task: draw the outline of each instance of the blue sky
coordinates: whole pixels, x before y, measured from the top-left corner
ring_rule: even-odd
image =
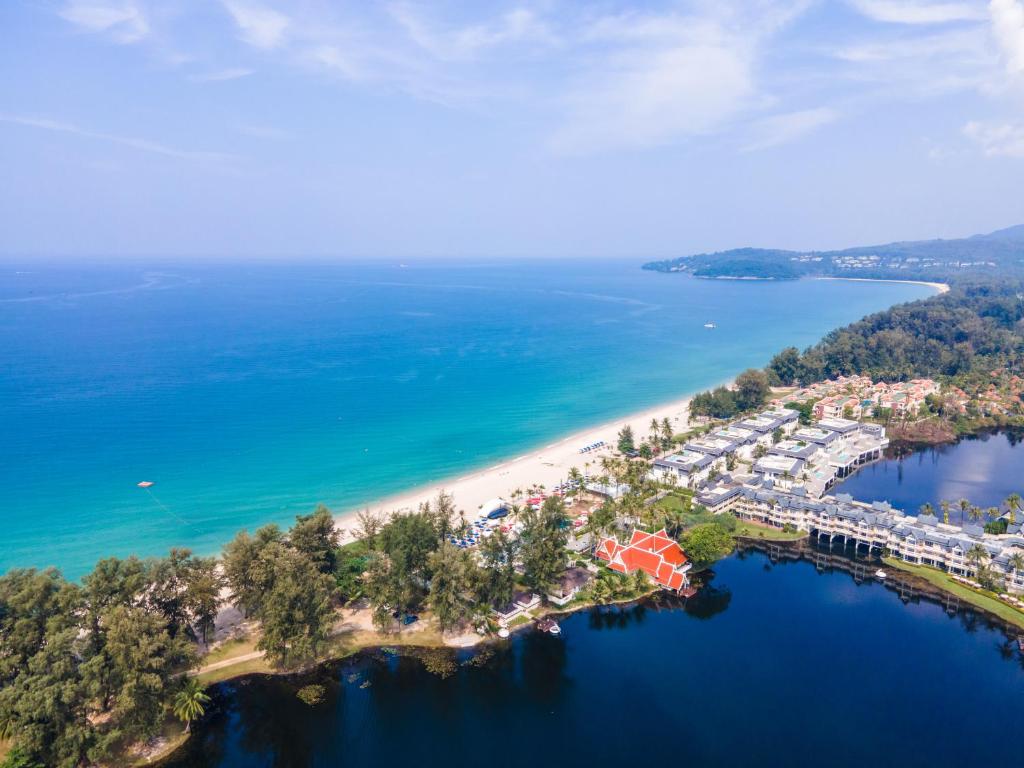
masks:
[[[938,236],[953,237],[1024,222],[1024,0],[699,0],[688,2],[349,2],[321,0],[8,0],[0,4],[0,165],[0,254],[110,256],[151,254],[400,257],[580,256],[657,257],[747,245],[819,248]]]

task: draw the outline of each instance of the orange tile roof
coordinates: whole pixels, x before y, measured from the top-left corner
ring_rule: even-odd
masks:
[[[677,542],[668,537],[663,529],[653,534],[638,530],[634,531],[627,546],[620,545],[615,537],[610,537],[601,542],[596,551],[598,557],[608,562],[609,568],[618,572],[629,573],[641,570],[661,586],[678,591],[686,582],[682,569],[688,561]]]

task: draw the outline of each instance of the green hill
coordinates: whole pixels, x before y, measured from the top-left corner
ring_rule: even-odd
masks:
[[[1004,274],[1024,275],[1024,224],[986,234],[950,240],[909,241],[828,251],[793,251],[772,249],[744,248],[712,253],[704,253],[647,263],[643,269],[665,272],[686,272],[700,277],[782,279],[822,276],[946,281],[969,277],[982,277]]]

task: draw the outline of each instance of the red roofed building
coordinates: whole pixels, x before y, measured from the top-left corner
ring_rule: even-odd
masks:
[[[596,556],[607,562],[609,568],[615,571],[628,574],[640,569],[663,588],[678,592],[688,585],[686,574],[690,569],[691,565],[677,542],[668,537],[666,531],[663,529],[653,534],[638,530],[634,532],[628,544],[622,546],[614,536],[604,539],[596,548]]]

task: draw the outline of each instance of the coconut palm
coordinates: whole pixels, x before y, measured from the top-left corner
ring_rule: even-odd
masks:
[[[926,503],[920,506],[919,513],[921,515],[934,515],[934,506],[930,503]]]
[[[1008,519],[1010,524],[1015,524],[1015,518],[1016,512],[1022,508],[1022,500],[1020,494],[1014,493],[1008,496],[1004,502],[1007,508],[1009,517]]]
[[[1000,516],[1001,512],[1000,508],[995,506],[991,506],[986,510],[987,516],[993,521],[997,520]]]
[[[966,560],[975,566],[975,572],[980,571],[983,566],[984,561],[988,558],[988,553],[986,549],[979,544],[974,544],[966,555]]]
[[[971,505],[968,511],[968,515],[969,519],[973,522],[979,522],[984,515],[983,511],[981,507],[976,505]]]
[[[674,434],[669,417],[664,417],[661,423],[662,439],[664,448],[668,449],[672,445]]]
[[[965,517],[967,513],[971,506],[969,501],[965,498],[961,498],[957,503],[961,513],[960,517],[960,521],[961,527],[964,523]]]
[[[583,482],[583,477],[579,469],[574,466],[568,471],[568,481],[571,487],[575,490],[582,488]]]
[[[942,511],[943,521],[945,524],[949,524],[950,518],[950,513],[951,503],[947,500],[940,500],[940,507]]]
[[[1016,552],[1008,558],[1008,565],[1014,575],[1024,570],[1024,556],[1020,552]]]
[[[210,700],[203,687],[197,679],[191,677],[187,677],[173,699],[172,709],[176,717],[185,723],[185,733],[190,732],[191,722],[202,716],[205,712],[205,706]]]

